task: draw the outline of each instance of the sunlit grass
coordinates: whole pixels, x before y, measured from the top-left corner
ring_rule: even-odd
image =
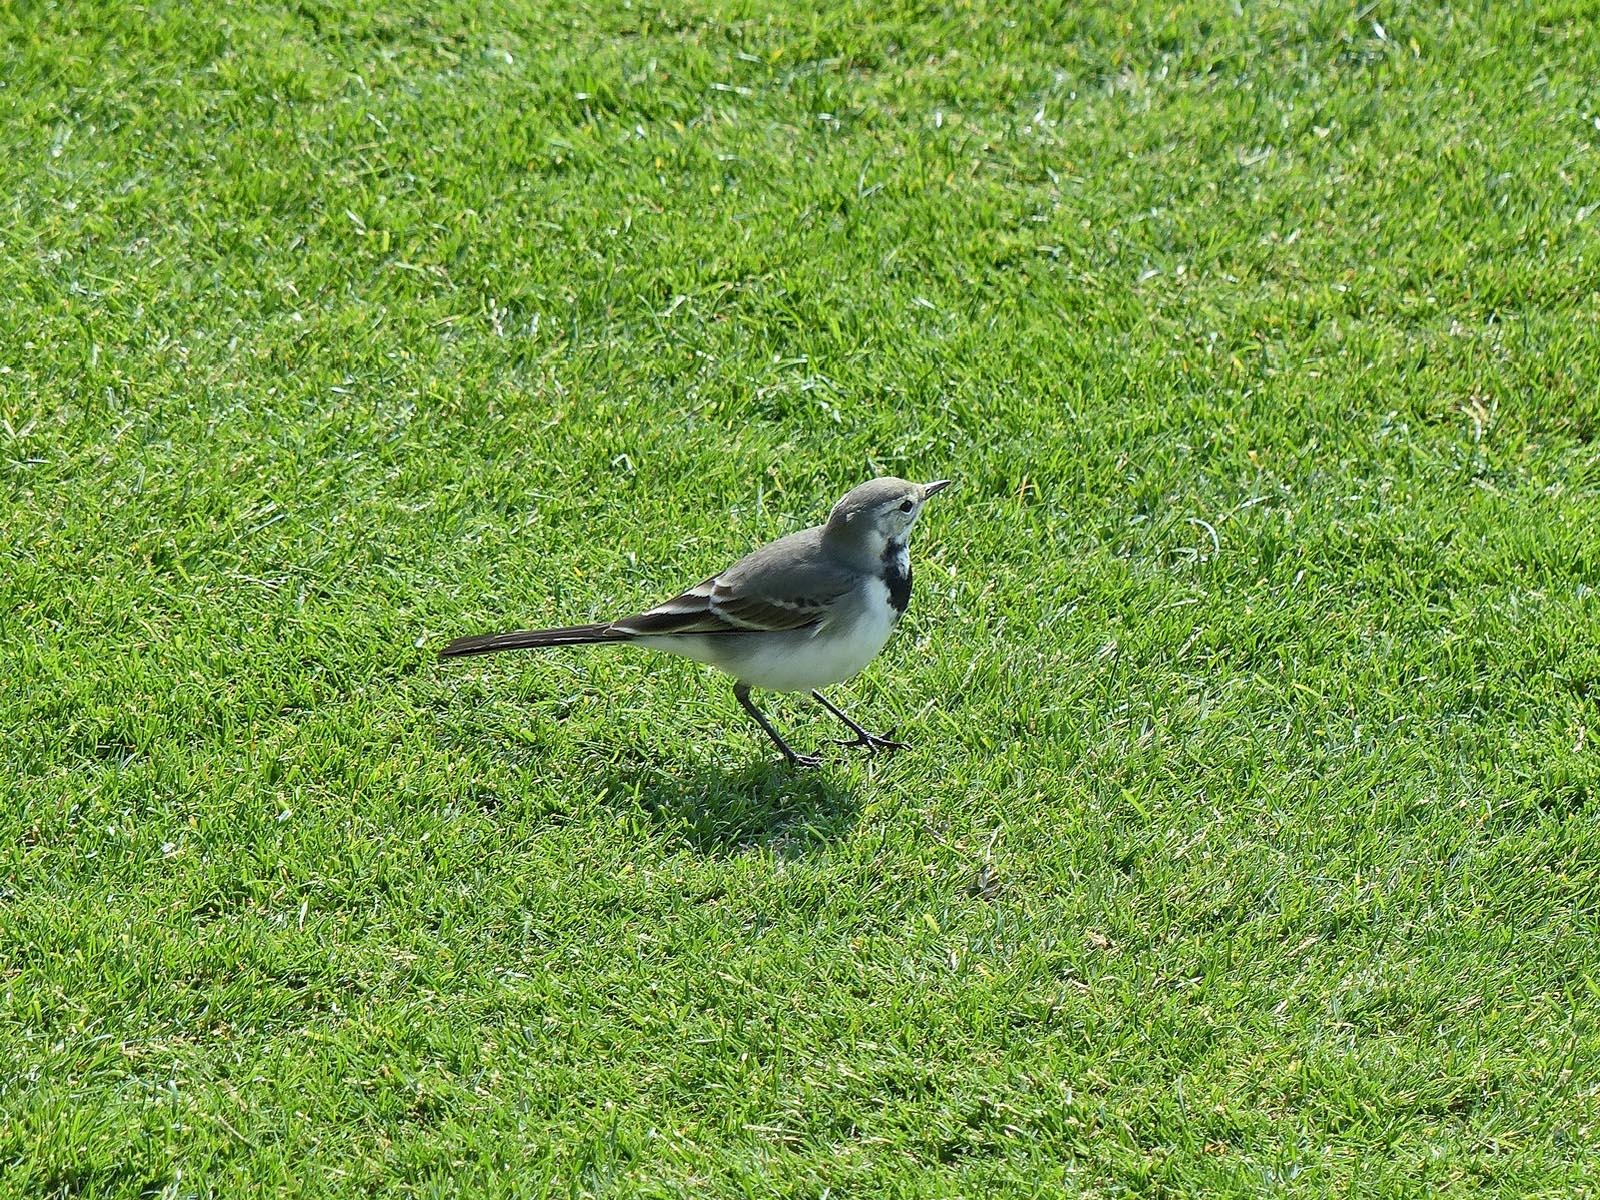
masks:
[[[404,4],[373,10],[339,0],[294,6],[21,4],[0,22],[0,912],[0,1190],[19,1196],[486,1195],[1576,1194],[1596,1186],[1600,724],[1600,293],[1600,29],[1589,5],[910,6]],[[702,669],[615,647],[439,665],[432,652],[449,635],[635,611],[825,511],[846,488],[878,472],[958,479],[918,526],[914,608],[883,657],[839,699],[916,749],[794,777]],[[809,705],[777,699],[773,717],[804,747],[835,732]]]

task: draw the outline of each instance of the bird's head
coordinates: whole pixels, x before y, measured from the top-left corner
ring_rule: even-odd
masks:
[[[842,548],[847,548],[854,557],[876,560],[889,553],[903,549],[927,499],[948,485],[948,479],[922,484],[892,477],[884,477],[869,481],[851,490],[834,507],[825,528],[825,536]]]

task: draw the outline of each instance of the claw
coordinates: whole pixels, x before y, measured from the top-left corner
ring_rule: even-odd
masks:
[[[863,748],[873,752],[898,750],[909,748],[909,743],[896,741],[887,736],[874,735],[869,733],[852,739],[832,739],[832,744],[839,745],[848,748]]]

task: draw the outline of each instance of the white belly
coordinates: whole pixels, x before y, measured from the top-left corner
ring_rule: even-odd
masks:
[[[717,664],[751,687],[779,691],[807,691],[847,680],[862,671],[883,647],[894,627],[896,613],[885,602],[857,618],[847,627],[836,627],[799,637],[792,643],[761,643],[756,649],[740,656],[736,663]]]
[[[777,691],[808,691],[846,680],[858,674],[880,651],[893,630],[899,615],[889,603],[887,586],[877,580],[870,582],[868,602],[815,630],[726,636],[668,635],[638,637],[635,643],[674,653],[713,665],[753,688]]]

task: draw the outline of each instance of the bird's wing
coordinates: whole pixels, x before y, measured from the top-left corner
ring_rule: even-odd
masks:
[[[836,603],[858,582],[854,572],[822,555],[817,531],[807,530],[764,547],[719,574],[641,614],[615,622],[610,628],[635,635],[769,632],[795,630],[819,626]]]

